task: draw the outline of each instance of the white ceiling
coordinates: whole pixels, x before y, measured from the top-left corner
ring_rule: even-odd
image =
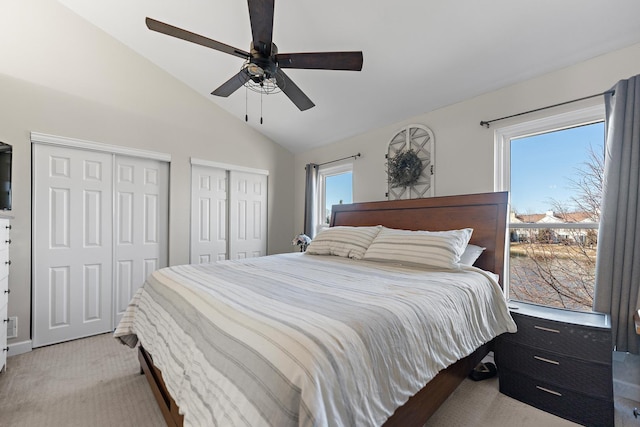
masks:
[[[321,2],[306,0],[276,0],[273,39],[280,53],[361,50],[365,59],[362,72],[288,69],[287,74],[317,106],[301,113],[282,92],[263,97],[264,124],[260,124],[260,96],[249,91],[247,104],[243,87],[226,99],[209,94],[241,69],[243,59],[148,30],[144,21],[147,16],[248,51],[251,35],[247,3],[242,0],[58,0],[75,12],[242,120],[248,108],[249,125],[293,152],[300,152],[408,118],[567,66],[640,41],[640,1],[634,0],[456,0],[325,0]]]

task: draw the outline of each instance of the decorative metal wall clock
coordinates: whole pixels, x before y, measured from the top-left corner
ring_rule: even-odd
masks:
[[[424,125],[412,124],[396,133],[389,143],[386,156],[387,161],[388,189],[386,196],[391,200],[431,197],[434,195],[434,133]]]

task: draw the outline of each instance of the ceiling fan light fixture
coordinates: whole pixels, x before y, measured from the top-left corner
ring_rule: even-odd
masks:
[[[277,68],[273,69],[266,69],[248,59],[243,65],[242,70],[245,73],[246,77],[240,77],[243,81],[243,86],[255,92],[263,94],[280,93],[285,85],[284,79],[279,75],[279,71]]]
[[[252,77],[263,77],[265,74],[265,72],[261,67],[254,63],[249,62],[246,67],[246,70],[248,74]]]

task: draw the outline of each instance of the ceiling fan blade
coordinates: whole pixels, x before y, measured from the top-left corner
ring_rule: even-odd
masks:
[[[276,60],[280,68],[315,69],[344,70],[361,71],[363,63],[363,55],[361,51],[353,52],[330,52],[308,53],[292,53],[276,54]]]
[[[254,48],[266,56],[270,56],[271,52],[273,28],[274,8],[274,0],[248,0],[248,6],[250,18]]]
[[[151,30],[187,41],[233,55],[246,59],[250,57],[249,53],[225,44],[194,33],[156,20],[151,18],[147,17],[146,22],[147,27]]]
[[[230,95],[242,86],[249,80],[249,76],[244,69],[242,70],[235,75],[226,82],[216,89],[210,94],[223,97],[227,97]]]
[[[279,79],[276,79],[277,83],[280,88],[291,101],[302,111],[309,109],[315,106],[315,105],[306,95],[282,70],[278,70],[278,75]]]

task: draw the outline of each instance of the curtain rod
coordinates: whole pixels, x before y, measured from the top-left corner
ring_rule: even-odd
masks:
[[[351,158],[353,158],[355,159],[361,156],[361,153],[357,153],[356,155],[353,155],[338,159],[322,163],[321,163],[316,166],[322,166],[328,164],[333,163]]]
[[[552,105],[531,110],[524,112],[511,115],[499,118],[486,121],[481,121],[479,125],[489,128],[491,123],[503,120],[544,110],[556,107],[589,99],[593,98],[607,94],[615,94],[615,91],[613,89],[604,92],[572,100]]]

